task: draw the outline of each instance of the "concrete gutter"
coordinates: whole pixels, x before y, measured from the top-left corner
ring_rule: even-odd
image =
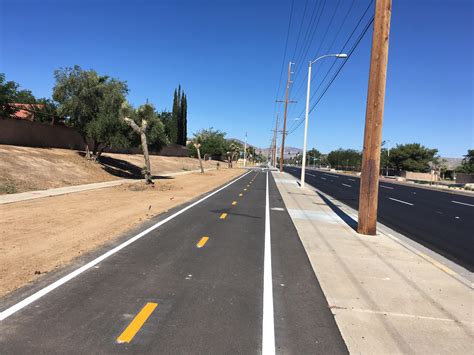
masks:
[[[67,194],[92,190],[113,187],[128,183],[136,183],[143,182],[143,179],[118,179],[120,180],[115,180],[95,183],[71,186],[34,191],[30,191],[21,193],[4,195],[0,195],[0,205],[36,199],[41,198],[50,197]],[[188,170],[190,171],[185,171],[166,173],[159,176],[170,177],[184,175],[196,172],[200,172],[200,170]],[[215,168],[207,168],[209,169],[204,169],[205,171],[216,170]]]
[[[316,275],[350,353],[378,354],[393,353],[422,353],[431,354],[472,352],[473,335],[473,301],[472,272],[467,280],[449,266],[441,263],[410,245],[388,235],[382,227],[377,236],[362,236],[354,230],[355,222],[342,204],[319,193],[312,188],[301,189],[297,183],[297,179],[286,173],[272,172],[274,178]]]

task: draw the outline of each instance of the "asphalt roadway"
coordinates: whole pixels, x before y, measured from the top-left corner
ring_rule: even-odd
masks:
[[[418,187],[399,184],[381,180],[379,186],[379,198],[378,221],[411,239],[440,254],[470,271],[474,271],[474,197]],[[331,172],[312,169],[308,169],[306,173],[305,182],[325,193],[357,210],[359,198],[359,177],[332,173]],[[284,167],[286,171],[298,178],[301,178],[301,167]]]
[[[213,354],[236,353],[248,354],[271,353],[299,354],[308,353],[347,353],[347,349],[272,177],[265,170],[253,170],[237,179],[232,183],[209,194],[207,198],[195,200],[161,215],[134,233],[123,237],[114,245],[102,248],[78,264],[50,275],[38,283],[18,291],[0,301],[0,354],[113,353]]]

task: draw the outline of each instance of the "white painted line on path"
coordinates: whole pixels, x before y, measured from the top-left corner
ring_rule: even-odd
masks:
[[[349,178],[348,180],[356,182],[355,181],[357,180]]]
[[[352,186],[347,184],[342,183],[342,185],[350,188]]]
[[[339,178],[339,176],[328,174],[322,174],[324,175],[335,178]]]
[[[0,314],[0,321],[2,321],[8,317],[44,296],[50,292],[76,277],[131,244],[140,239],[152,231],[197,205],[214,195],[223,190],[250,173],[250,171],[241,176],[215,191],[209,194],[171,215],[131,238],[86,264],[49,285],[43,288],[19,302],[3,311]]]
[[[276,211],[283,211],[286,209],[278,207],[273,207],[275,208],[271,208],[271,210]]]
[[[322,177],[321,178],[321,179],[326,180],[328,180],[326,178]]]
[[[470,204],[457,201],[454,201],[454,200],[450,202],[454,203],[464,205],[472,207],[474,207],[474,204]]]
[[[270,216],[269,199],[269,194],[268,173],[267,171],[266,182],[266,197],[265,220],[265,236],[264,259],[264,277],[263,300],[262,340],[262,354],[266,355],[269,354],[275,354],[274,316],[273,297],[272,271],[271,252]]]
[[[393,190],[395,188],[387,186],[383,185],[379,185],[379,187]]]
[[[414,204],[404,201],[389,197],[391,198],[388,199],[390,199],[397,202],[412,206],[414,206]]]

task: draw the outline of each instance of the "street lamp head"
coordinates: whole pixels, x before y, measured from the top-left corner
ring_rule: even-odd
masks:
[[[340,58],[346,58],[349,56],[346,54],[342,53],[340,54],[336,54],[335,57]]]

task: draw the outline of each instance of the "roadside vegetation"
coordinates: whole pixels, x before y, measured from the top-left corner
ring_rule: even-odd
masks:
[[[446,169],[445,165],[445,161],[438,156],[438,150],[426,147],[418,143],[402,144],[397,144],[395,147],[388,149],[383,142],[381,150],[381,169],[388,169],[397,171],[428,172],[432,169],[437,170],[441,170]],[[332,151],[327,154],[323,154],[314,148],[311,150],[307,151],[307,164],[312,164],[329,167],[341,170],[356,171],[360,171],[362,159],[362,152],[357,150],[340,148]],[[463,161],[463,163],[456,171],[469,173],[474,171],[474,150],[469,150]],[[295,156],[285,160],[288,164],[301,164],[302,154],[298,153]]]
[[[146,181],[151,184],[152,180],[149,152],[158,152],[167,144],[187,145],[191,157],[207,160],[224,160],[231,169],[235,162],[244,156],[244,147],[240,141],[225,138],[226,133],[212,128],[199,130],[190,141],[187,137],[187,106],[188,98],[181,86],[174,90],[172,111],[159,111],[148,101],[135,109],[127,100],[130,89],[125,81],[92,70],[85,70],[78,65],[71,67],[54,70],[55,83],[52,92],[51,98],[36,98],[31,91],[22,89],[18,83],[7,80],[4,74],[0,74],[0,118],[15,118],[19,110],[29,112],[33,121],[55,125],[64,125],[75,129],[82,137],[85,149],[85,159],[91,161],[99,161],[104,151],[111,149],[116,151],[139,147],[144,155],[144,162],[141,171]],[[263,156],[255,151],[254,147],[248,145],[246,153],[249,162],[260,162],[264,160]],[[4,190],[9,193],[15,191],[10,185],[5,183]],[[205,172],[201,162],[201,171]]]

